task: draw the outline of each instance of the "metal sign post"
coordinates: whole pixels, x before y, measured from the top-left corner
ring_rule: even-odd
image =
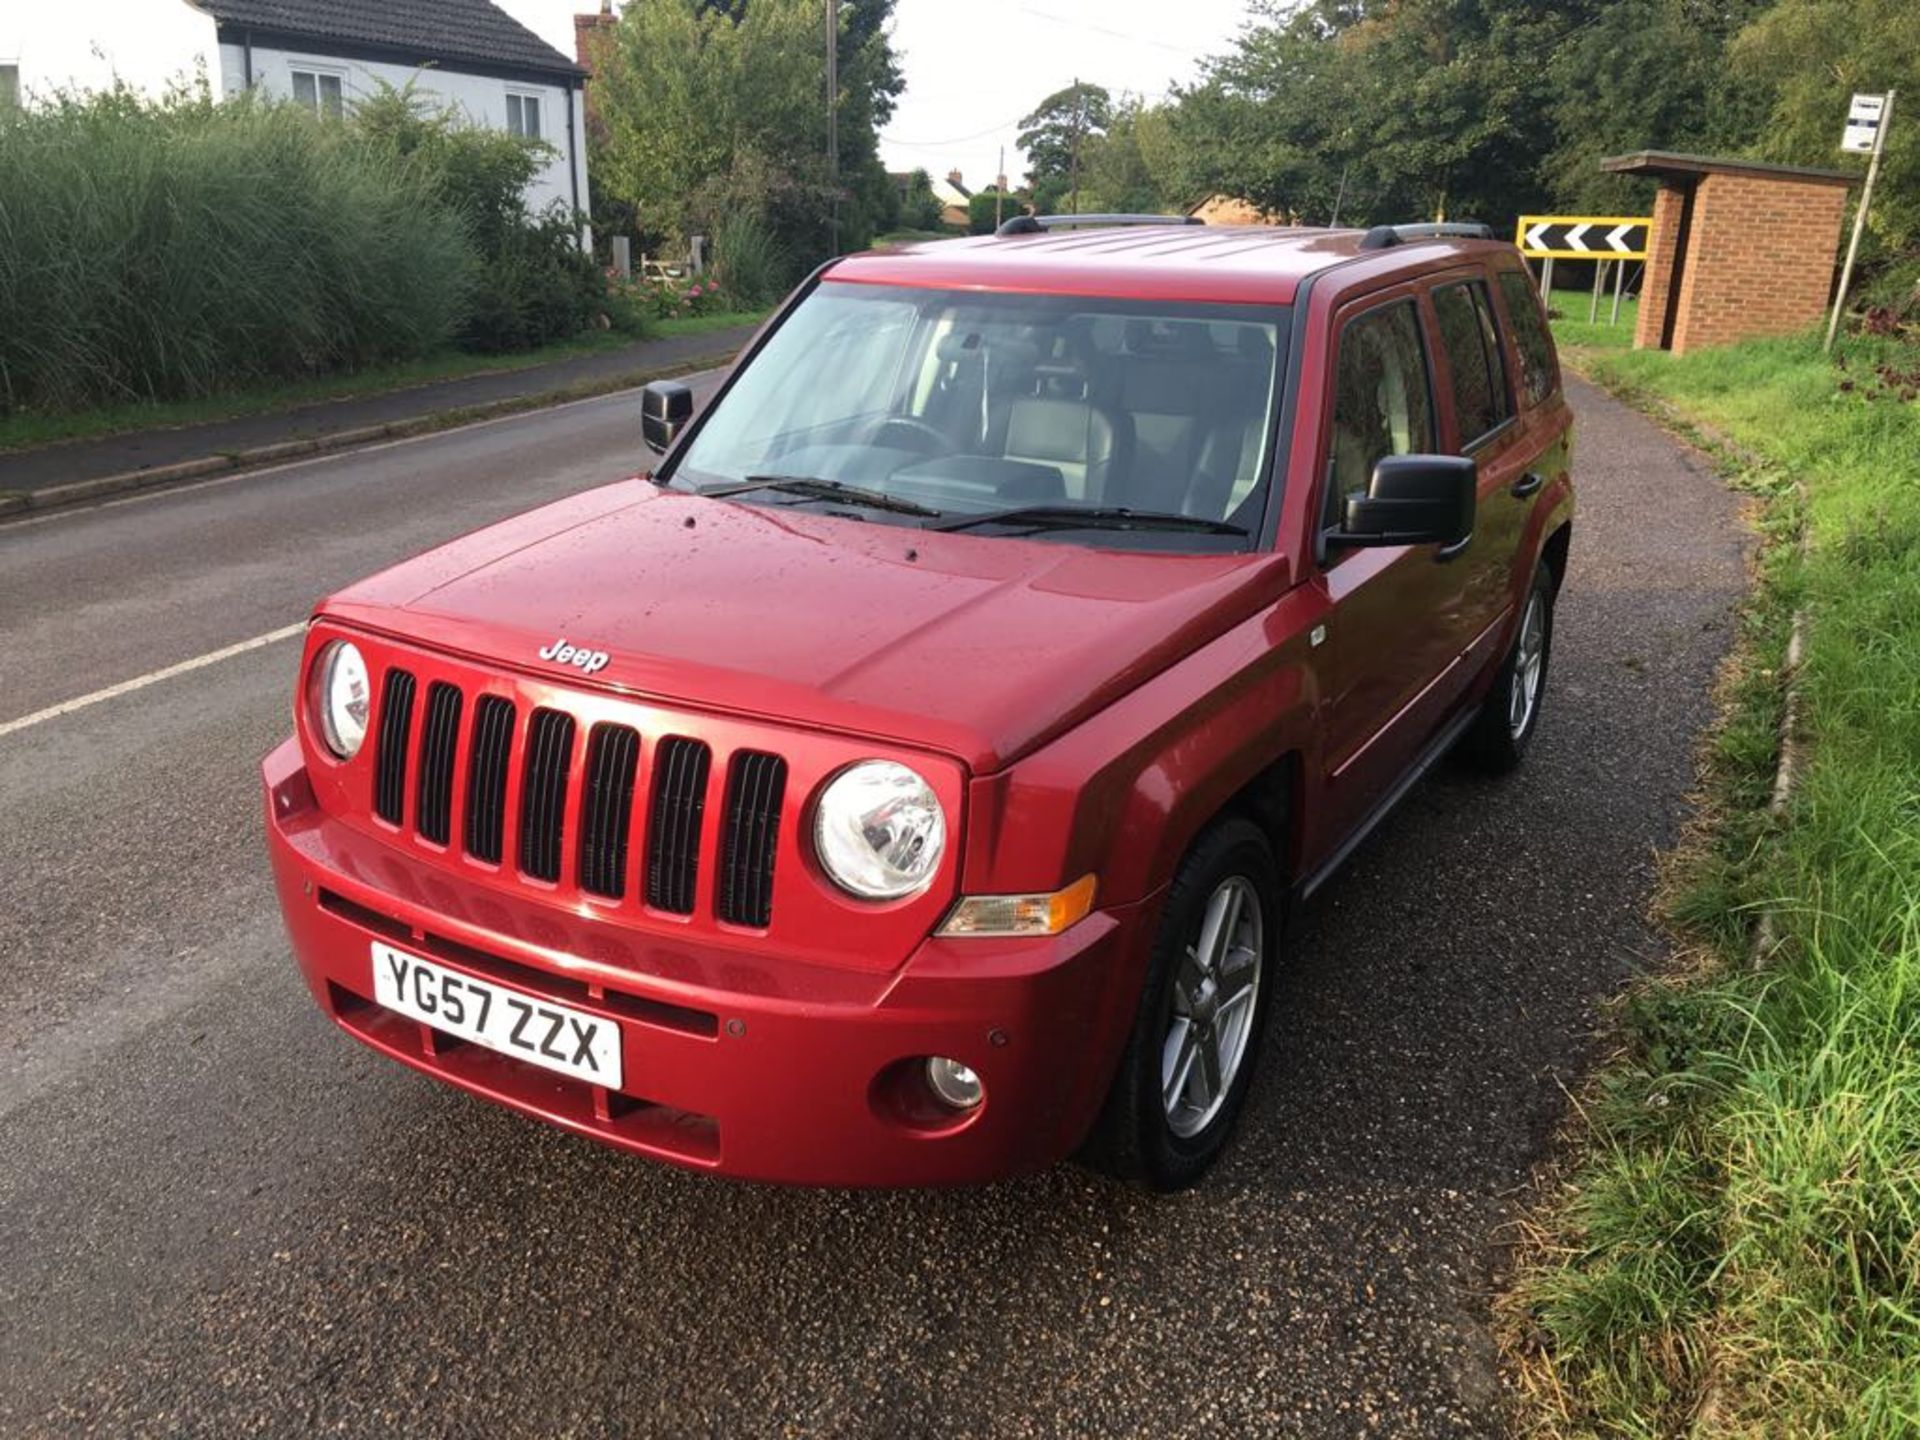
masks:
[[[1870,157],[1861,199],[1856,211],[1852,232],[1823,347],[1829,354],[1834,344],[1850,285],[1852,273],[1871,200],[1896,94],[1891,88],[1883,96],[1854,95],[1841,149],[1856,152],[1870,147]]]

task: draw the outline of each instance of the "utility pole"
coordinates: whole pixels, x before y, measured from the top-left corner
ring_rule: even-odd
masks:
[[[1073,124],[1071,132],[1070,155],[1071,196],[1070,201],[1070,213],[1078,215],[1078,162],[1081,132],[1084,121],[1084,93],[1076,76],[1073,82],[1075,99]]]
[[[837,125],[838,99],[838,0],[825,0],[827,132],[826,146],[828,181],[831,191],[830,207],[831,249],[834,256],[840,253],[838,138]]]
[[[1005,177],[1004,144],[999,147],[999,155],[995,183],[995,226],[996,232],[1002,223],[1002,216],[1005,194]]]
[[[1823,348],[1829,354],[1834,344],[1847,296],[1859,246],[1870,204],[1897,92],[1890,88],[1886,93],[1876,129],[1862,196],[1854,218],[1852,233]]]

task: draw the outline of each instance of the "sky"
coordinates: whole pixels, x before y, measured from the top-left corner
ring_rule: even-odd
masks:
[[[888,169],[924,168],[938,176],[958,168],[971,189],[992,182],[1001,145],[1006,147],[1007,171],[1017,184],[1025,169],[1014,142],[1019,119],[1046,96],[1080,79],[1154,99],[1195,74],[1199,61],[1226,48],[1241,26],[1249,0],[896,0],[894,40],[908,84],[881,142]],[[73,30],[71,5],[30,0],[0,0],[0,60],[35,50],[43,60],[59,49],[58,69],[87,83],[101,83],[111,67],[145,89],[165,83],[161,59],[179,54],[203,35],[210,49],[212,23],[179,0],[79,0],[92,41],[60,33]],[[598,8],[598,0],[495,0],[508,12],[571,56],[574,12]],[[91,42],[110,51],[104,59],[86,53]]]

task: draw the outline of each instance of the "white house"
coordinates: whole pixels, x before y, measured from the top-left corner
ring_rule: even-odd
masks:
[[[15,76],[0,75],[0,91],[12,80],[27,99],[36,92],[105,86],[117,77],[148,91],[203,70],[219,97],[256,89],[334,116],[376,91],[376,79],[459,109],[471,122],[541,139],[555,154],[528,186],[527,203],[537,213],[556,202],[582,213],[589,207],[584,100],[585,70],[487,0],[83,0],[79,4],[22,5],[13,18],[0,14],[0,72],[11,62]]]

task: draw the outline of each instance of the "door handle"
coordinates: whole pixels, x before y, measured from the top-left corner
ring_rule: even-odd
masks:
[[[1537,472],[1528,472],[1510,487],[1510,493],[1513,498],[1524,499],[1536,493],[1544,487],[1545,478]]]

